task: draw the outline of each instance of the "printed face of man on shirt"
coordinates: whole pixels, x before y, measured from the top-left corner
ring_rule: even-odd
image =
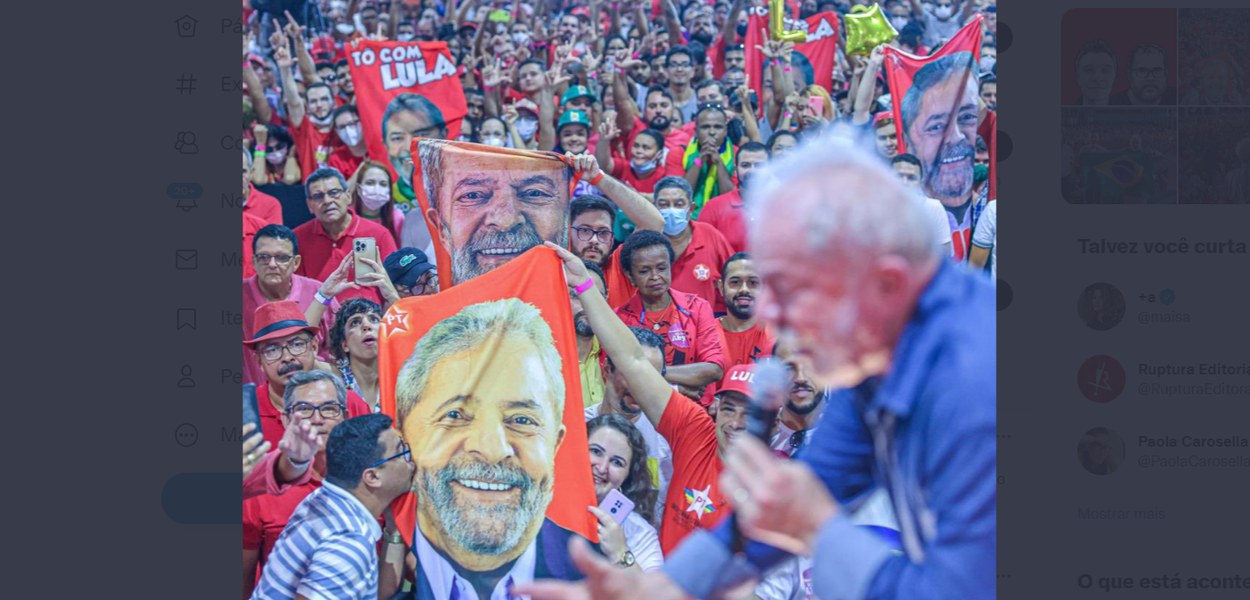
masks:
[[[432,207],[427,212],[427,219],[437,227],[440,242],[452,260],[452,284],[467,281],[505,264],[531,248],[548,241],[568,247],[569,174],[565,167],[543,169],[541,163],[506,155],[450,150],[442,145],[439,168],[422,172]]]
[[[904,110],[905,129],[908,146],[907,151],[917,156],[925,167],[925,188],[931,197],[938,199],[948,206],[960,206],[967,200],[973,184],[973,164],[978,114],[976,79],[965,65],[958,65],[949,70],[945,78],[924,90],[917,92],[915,85],[906,95],[921,94],[915,115]]]
[[[493,570],[519,557],[537,536],[552,494],[555,455],[564,438],[561,393],[552,377],[562,377],[557,367],[553,374],[534,342],[522,333],[512,331],[488,333],[479,345],[437,358],[414,405],[401,421],[404,438],[410,444],[417,471],[412,485],[418,497],[418,525],[430,543],[458,564],[475,571]],[[403,391],[397,388],[397,398],[403,399]],[[418,345],[419,351],[433,350]]]

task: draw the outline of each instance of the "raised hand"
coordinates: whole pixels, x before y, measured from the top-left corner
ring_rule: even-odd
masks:
[[[320,289],[321,294],[327,298],[332,298],[343,291],[349,289],[360,289],[360,285],[349,280],[350,274],[350,270],[353,265],[354,254],[349,252],[344,257],[340,264],[331,274],[322,285]]]
[[[290,425],[286,429],[278,445],[279,449],[286,458],[294,464],[308,463],[324,448],[317,428],[309,421],[292,412]]]
[[[600,135],[605,139],[610,141],[615,139],[621,134],[620,130],[615,123],[615,111],[605,111],[602,122],[600,126]]]
[[[597,178],[602,172],[598,164],[596,157],[592,154],[578,154],[566,153],[566,158],[571,162],[574,169],[581,174],[582,179],[589,180]]]
[[[263,439],[263,435],[256,431],[256,425],[252,423],[243,425],[242,436],[244,440],[242,446],[242,476],[245,480],[271,449],[271,444]]]

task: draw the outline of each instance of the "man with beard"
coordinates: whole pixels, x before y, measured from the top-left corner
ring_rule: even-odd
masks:
[[[958,52],[928,63],[917,72],[901,103],[900,109],[907,151],[919,158],[924,168],[924,189],[929,197],[939,200],[947,210],[951,232],[953,257],[961,263],[968,258],[971,234],[981,207],[974,206],[973,181],[973,167],[978,121],[978,97],[973,56],[971,52]]]
[[[816,384],[809,379],[810,366],[801,358],[794,357],[787,360],[785,364],[790,373],[792,382],[790,394],[778,414],[777,421],[768,446],[776,453],[787,458],[794,456],[813,435],[825,405],[826,390],[817,391]]]
[[[740,147],[736,157],[737,187],[724,194],[712,198],[704,207],[697,220],[715,227],[724,237],[734,251],[739,252],[746,250],[746,230],[745,205],[741,193],[747,189],[754,173],[758,172],[767,162],[769,158],[767,147],[759,142],[747,142]]]
[[[682,151],[682,171],[686,180],[695,191],[691,199],[694,208],[692,217],[697,219],[704,205],[712,198],[734,189],[733,178],[735,165],[734,154],[736,150],[728,137],[728,116],[723,105],[714,103],[700,105],[695,119],[696,131],[695,139]]]
[[[583,406],[587,407],[603,402],[604,386],[600,363],[601,353],[600,348],[583,310],[578,296],[571,289],[569,295],[574,321],[574,329],[576,337],[580,376],[582,381],[582,394]],[[584,259],[582,260],[600,287],[598,289],[606,295],[603,272],[598,263]]]
[[[1129,82],[1129,88],[1110,97],[1109,105],[1134,105],[1175,106],[1177,99],[1177,89],[1168,85],[1168,66],[1166,52],[1160,45],[1145,43],[1134,48],[1129,56],[1126,74]]]
[[[395,390],[397,421],[416,463],[417,532],[413,546],[419,566],[414,597],[424,599],[505,597],[510,586],[539,577],[580,578],[563,550],[572,534],[544,517],[554,485],[556,455],[566,433],[563,417],[566,398],[560,358],[550,329],[537,308],[516,298],[472,304],[436,324],[420,339],[398,374]]]
[[[440,109],[429,99],[416,94],[406,93],[397,96],[388,103],[382,118],[382,135],[392,168],[399,176],[394,185],[395,204],[406,213],[419,205],[412,187],[413,165],[410,153],[411,140],[416,137],[446,139],[448,131]],[[405,243],[423,249],[424,243]]]
[[[315,218],[293,229],[303,257],[296,271],[297,274],[324,282],[329,279],[353,251],[353,242],[359,238],[375,238],[379,257],[387,256],[397,249],[392,234],[382,225],[357,216],[350,208],[351,197],[346,188],[346,182],[341,172],[326,166],[314,172],[306,179],[307,206]],[[353,297],[363,297],[381,305],[384,299],[376,287],[363,288],[353,287],[337,299],[342,302]],[[354,271],[348,280],[355,281]]]
[[[663,509],[673,472],[673,458],[671,446],[656,430],[654,425],[644,417],[642,410],[633,397],[628,382],[607,356],[603,363],[603,380],[604,396],[602,402],[586,408],[585,417],[587,421],[603,414],[618,414],[631,421],[641,434],[647,445],[647,463],[652,479],[652,485],[659,491],[656,501],[656,521],[662,521]],[[630,331],[641,345],[647,359],[656,371],[663,373],[665,368],[664,362],[665,340],[653,331],[631,326]],[[586,319],[589,329],[589,321],[582,310],[582,318]]]
[[[332,112],[335,107],[334,90],[328,85],[320,81],[308,85],[303,98],[299,93],[291,67],[294,62],[285,42],[275,48],[274,59],[281,73],[282,95],[286,105],[289,124],[302,173],[312,173],[325,165],[332,152],[341,144],[333,131]]]
[[[552,241],[564,247],[568,245],[568,217],[570,169],[558,161],[541,162],[509,154],[480,152],[467,145],[437,140],[426,140],[419,143],[418,150],[426,193],[430,205],[424,216],[438,233],[439,241],[451,259],[451,285],[467,281],[502,265],[544,241]],[[526,168],[518,168],[518,161],[524,161]]]
[[[685,173],[682,158],[685,147],[694,135],[693,127],[684,127],[671,118],[673,111],[673,95],[662,85],[654,85],[646,91],[642,108],[641,120],[622,77],[614,77],[612,83],[615,102],[617,127],[624,133],[624,149],[632,148],[635,137],[648,128],[654,129],[663,135],[667,156],[665,160],[665,168],[672,173]]]
[[[250,348],[264,373],[265,381],[257,385],[258,407],[263,438],[276,448],[283,437],[287,424],[287,405],[284,399],[287,382],[296,374],[316,370],[330,371],[330,365],[317,360],[318,347],[317,328],[309,325],[299,305],[291,300],[265,304],[256,309],[253,320],[254,328],[250,339],[243,341],[245,347]],[[353,415],[370,414],[370,408],[356,393],[348,391],[344,404],[346,411]]]
[[[773,355],[776,349],[776,338],[769,329],[757,321],[755,313],[756,297],[761,291],[761,282],[751,255],[746,252],[738,252],[730,257],[723,266],[722,276],[718,284],[718,290],[725,299],[728,313],[717,321],[724,337],[726,366],[730,367],[742,364],[752,364]]]

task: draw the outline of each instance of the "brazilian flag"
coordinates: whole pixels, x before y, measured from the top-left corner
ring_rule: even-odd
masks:
[[[1159,195],[1154,176],[1154,156],[1146,153],[1128,152],[1088,152],[1081,155],[1082,171],[1087,203],[1122,203],[1125,197],[1141,198],[1147,202],[1154,201]]]

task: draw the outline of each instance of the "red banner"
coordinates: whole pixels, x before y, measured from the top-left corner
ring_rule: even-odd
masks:
[[[411,143],[412,179],[414,192],[434,244],[441,289],[447,289],[506,264],[527,250],[548,240],[566,248],[569,240],[568,205],[581,174],[570,169],[566,158],[552,152],[500,148],[473,143],[417,138]],[[418,218],[411,211],[408,218]]]
[[[797,21],[786,20],[786,27],[790,30],[806,31],[807,35],[806,42],[795,45],[795,50],[803,54],[812,65],[815,84],[832,93],[832,74],[836,59],[839,24],[838,13],[828,11]],[[763,47],[768,37],[768,11],[766,7],[757,7],[749,11],[747,32],[744,44],[746,53],[746,70],[750,75],[750,84],[763,104],[764,56],[757,46]]]
[[[466,113],[466,104],[454,60],[445,42],[388,42],[362,40],[347,47],[348,63],[355,89],[356,103],[369,156],[392,166],[393,177],[404,167],[411,139],[415,137],[441,137],[454,140],[459,134],[461,121]]]
[[[417,469],[413,490],[392,502],[394,517],[410,547],[417,532],[444,558],[470,570],[483,571],[506,565],[537,543],[541,569],[560,579],[577,574],[551,572],[569,559],[549,555],[564,552],[569,537],[575,534],[597,541],[596,519],[586,508],[596,504],[590,465],[572,311],[561,261],[552,249],[536,248],[486,275],[432,296],[414,296],[397,301],[386,313],[380,331],[379,381],[382,412],[395,418],[396,426],[411,449]]]
[[[917,57],[890,47],[886,47],[884,62],[891,96],[894,121],[897,125],[898,154],[909,153],[919,158],[923,166],[925,188],[929,196],[949,203],[966,197],[972,186],[974,157],[978,125],[978,64],[980,56],[981,21],[980,16],[954,35],[950,41],[930,57]]]

